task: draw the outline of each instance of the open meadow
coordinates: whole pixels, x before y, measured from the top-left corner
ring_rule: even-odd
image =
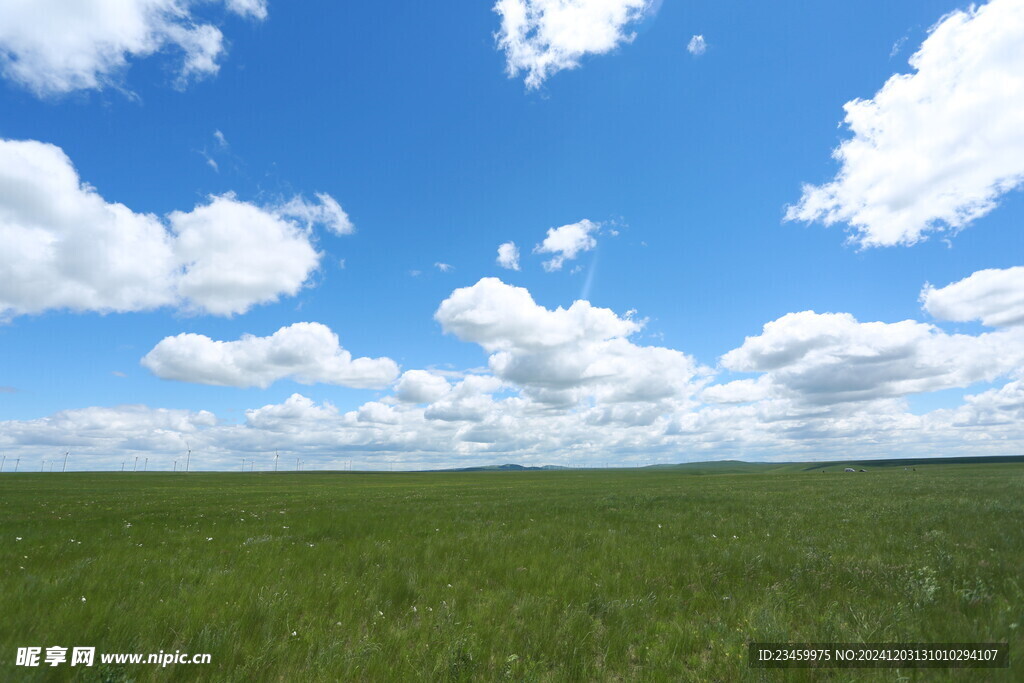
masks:
[[[1024,638],[1024,462],[974,464],[862,465],[868,472],[843,473],[843,465],[712,465],[620,470],[400,473],[32,473],[0,475],[0,680],[283,680],[898,680],[1020,680]],[[749,641],[920,642],[969,641],[1010,643],[1010,670],[761,670],[747,668]],[[211,664],[121,665],[15,667],[18,646],[95,646],[98,653],[209,652]]]

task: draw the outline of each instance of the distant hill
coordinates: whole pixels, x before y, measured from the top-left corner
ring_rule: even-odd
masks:
[[[550,465],[542,466],[525,466],[517,464],[505,464],[501,465],[493,465],[446,469],[432,471],[453,472],[468,472],[491,471],[537,471],[560,470],[571,469],[563,466],[554,466]]]
[[[1012,455],[1008,456],[978,456],[956,457],[912,458],[873,460],[860,460],[808,463],[791,463],[795,465],[803,465],[803,470],[817,470],[835,467],[877,468],[900,467],[911,467],[927,465],[961,465],[1024,463],[1024,455]]]
[[[1024,463],[1024,454],[1003,456],[944,457],[853,460],[810,462],[749,462],[738,460],[728,460],[649,465],[640,469],[682,471],[691,474],[734,474],[778,472],[819,471],[841,471],[848,467],[871,470],[880,468],[915,467],[930,465],[963,465]],[[438,470],[432,471],[449,472],[516,471],[548,471],[577,469],[561,466],[525,466],[517,464],[503,464]]]

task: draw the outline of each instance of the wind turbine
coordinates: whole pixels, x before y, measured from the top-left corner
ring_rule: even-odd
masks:
[[[299,458],[296,458],[296,471],[298,471],[299,470],[300,460]]]
[[[69,452],[70,451],[66,451],[63,464],[62,472],[66,472],[67,460],[68,460]]]
[[[144,472],[148,470],[148,457],[145,458],[144,467]]]
[[[190,456],[192,451],[189,443],[186,440],[186,446],[188,450],[187,452],[187,456],[185,468],[185,472],[189,472],[189,468]]]
[[[20,462],[20,457],[16,459],[16,463],[15,467],[14,472],[17,472],[18,466]]]
[[[137,471],[137,462],[139,458],[139,456],[135,456],[135,458],[133,468],[133,472]]]
[[[0,460],[0,472],[2,472],[6,459],[6,457],[5,452],[2,457],[2,460]]]
[[[123,473],[125,465],[125,461],[122,461],[122,465],[121,470]]]
[[[246,464],[246,459],[244,458],[242,458],[242,470],[244,473],[245,462]]]
[[[276,449],[275,451],[275,464],[274,471],[276,472],[278,471],[278,467],[279,453]]]
[[[173,462],[173,471],[176,472],[177,459],[176,461],[176,458]]]
[[[45,462],[46,464],[45,458],[41,463],[41,467],[40,472],[43,472],[45,467]]]

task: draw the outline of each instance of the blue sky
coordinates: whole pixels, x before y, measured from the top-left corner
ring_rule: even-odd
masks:
[[[144,0],[136,17],[106,15],[99,3],[46,0],[33,15],[0,0],[0,52],[3,56],[0,174],[0,448],[31,463],[70,448],[78,469],[115,467],[134,453],[168,465],[186,439],[201,451],[200,469],[278,450],[305,457],[309,467],[439,466],[512,461],[533,463],[682,461],[729,457],[776,459],[1020,452],[1024,305],[1021,259],[1023,3],[997,0],[973,9],[956,2],[772,4],[577,0],[561,18],[548,0],[404,5],[394,12],[366,3]],[[496,263],[498,245],[511,241],[519,250],[518,271]],[[536,22],[517,35],[512,20],[523,10]],[[868,102],[846,120],[845,104]],[[700,35],[705,51],[686,49]],[[561,269],[544,268],[559,253]]]

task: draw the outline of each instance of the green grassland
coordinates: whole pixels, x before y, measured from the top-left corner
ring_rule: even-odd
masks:
[[[368,680],[1024,680],[1024,596],[1024,463],[952,461],[939,464],[859,463],[868,473],[843,474],[844,463],[825,466],[728,463],[640,469],[405,473],[94,473],[0,474],[0,681],[24,680]],[[997,670],[759,670],[747,668],[749,641],[924,642],[1010,642],[1012,668]],[[17,646],[96,646],[98,652],[180,651],[213,655],[207,665],[15,668]]]

